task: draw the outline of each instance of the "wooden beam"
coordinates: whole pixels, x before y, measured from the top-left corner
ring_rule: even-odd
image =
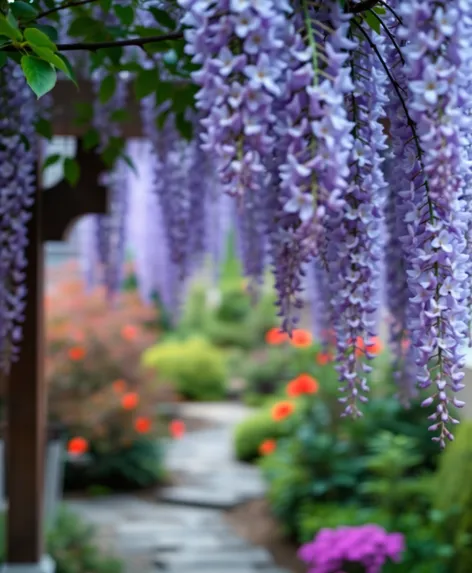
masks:
[[[43,553],[43,496],[46,395],[43,376],[43,248],[41,219],[42,211],[42,190],[38,186],[27,229],[28,235],[26,279],[25,284],[28,293],[23,328],[23,339],[18,361],[12,365],[9,380],[7,402],[7,415],[6,474],[8,497],[6,560],[8,564],[40,563]]]
[[[77,122],[77,104],[88,104],[92,105],[96,98],[94,95],[92,83],[90,81],[80,80],[78,89],[71,81],[63,80],[59,80],[51,93],[53,98],[53,134],[59,136],[80,136],[89,128],[89,124],[80,126]],[[129,116],[129,120],[121,122],[122,136],[126,138],[139,137],[143,136],[142,129],[140,111],[140,103],[135,98],[132,93],[132,87],[130,86],[130,92],[126,107]]]
[[[80,178],[76,186],[72,187],[65,179],[54,186],[44,191],[43,202],[42,237],[43,241],[62,241],[68,228],[75,219],[86,214],[104,214],[107,210],[107,189],[99,184],[99,178],[106,168],[99,155],[92,150],[85,150],[81,139],[78,138],[76,156],[80,169]]]

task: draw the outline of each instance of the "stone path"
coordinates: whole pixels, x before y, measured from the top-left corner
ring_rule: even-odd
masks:
[[[181,416],[193,416],[213,422],[214,427],[186,435],[183,439],[169,444],[167,456],[167,467],[177,478],[177,485],[160,491],[154,502],[129,495],[68,501],[68,506],[99,527],[101,540],[125,560],[128,573],[290,573],[275,566],[270,554],[263,548],[254,547],[233,532],[224,520],[223,511],[250,499],[261,497],[264,492],[264,485],[257,469],[239,463],[233,459],[231,437],[234,424],[248,414],[246,409],[236,404],[200,405],[182,406]]]

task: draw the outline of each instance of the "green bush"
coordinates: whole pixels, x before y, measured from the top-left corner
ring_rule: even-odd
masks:
[[[211,343],[218,347],[225,348],[233,347],[248,350],[255,346],[256,340],[253,332],[244,325],[231,322],[226,322],[210,316],[206,323],[204,332]]]
[[[278,439],[284,434],[284,426],[272,419],[270,409],[265,408],[259,410],[238,424],[235,429],[234,436],[234,446],[237,459],[243,461],[252,461],[259,456],[259,447],[264,440],[269,439]]]
[[[448,526],[444,528],[444,540],[453,544],[454,548],[453,564],[450,570],[456,573],[470,573],[472,561],[472,484],[471,480],[472,472],[472,421],[463,421],[458,428],[454,442],[448,445],[446,450],[441,458],[435,486],[435,508],[442,513],[451,509],[456,512]]]
[[[96,543],[96,533],[94,528],[84,523],[76,514],[61,507],[54,522],[47,535],[47,551],[55,562],[56,566],[56,573],[123,573],[123,565],[121,561],[115,558],[105,555]],[[1,513],[0,520],[0,563],[5,562],[5,516]]]
[[[148,349],[143,356],[143,362],[145,366],[155,369],[158,377],[166,380],[174,384],[178,392],[184,397],[190,400],[218,400],[224,398],[226,390],[226,365],[225,354],[203,337],[193,337],[185,340],[167,340]]]
[[[291,354],[277,349],[269,349],[263,358],[257,357],[251,360],[246,367],[245,376],[247,383],[247,393],[264,396],[273,394],[280,390],[283,385],[287,383],[290,378],[291,372]]]
[[[165,477],[162,447],[156,439],[142,438],[135,438],[128,446],[101,448],[93,440],[90,444],[90,451],[85,459],[66,463],[64,479],[66,490],[92,490],[98,488],[103,491],[121,491],[141,489],[151,486],[163,481]]]

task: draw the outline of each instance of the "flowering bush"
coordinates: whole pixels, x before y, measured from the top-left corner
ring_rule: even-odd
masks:
[[[404,548],[404,540],[402,535],[397,533],[387,533],[382,527],[370,524],[356,527],[341,527],[334,529],[324,529],[319,532],[313,542],[305,544],[299,551],[299,557],[309,565],[309,573],[338,573],[342,571],[348,573],[381,573],[383,566],[388,560],[399,561]]]
[[[157,339],[155,308],[142,306],[136,292],[128,291],[107,302],[102,288],[87,293],[81,280],[73,279],[57,281],[46,301],[46,378],[49,390],[49,408],[51,419],[65,425],[70,439],[68,445],[70,459],[66,469],[66,486],[81,487],[97,483],[113,487],[127,487],[144,486],[162,476],[161,457],[154,442],[159,430],[156,414],[159,395],[153,374],[143,368],[140,361],[142,352]]]

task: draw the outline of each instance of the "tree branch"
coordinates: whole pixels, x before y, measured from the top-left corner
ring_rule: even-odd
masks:
[[[174,32],[172,33],[140,38],[134,38],[114,41],[94,42],[80,42],[74,43],[56,44],[58,51],[94,51],[111,48],[133,46],[142,47],[147,44],[165,41],[178,40],[183,38],[183,32]],[[9,45],[4,47],[0,47],[0,51],[13,52],[18,50],[15,46]]]
[[[81,42],[75,43],[57,44],[57,49],[60,51],[77,51],[81,50],[88,51],[95,51],[101,49],[132,46],[142,47],[146,44],[172,40],[178,40],[183,38],[183,32],[174,32],[172,33],[140,38],[133,38],[125,40],[97,42]]]
[[[350,3],[348,10],[349,13],[356,14],[360,13],[373,8],[377,4],[379,3],[379,0],[363,0],[355,4]]]
[[[39,14],[35,19],[37,20],[48,16],[61,10],[74,7],[89,4],[98,0],[77,0],[65,3],[50,9]]]

